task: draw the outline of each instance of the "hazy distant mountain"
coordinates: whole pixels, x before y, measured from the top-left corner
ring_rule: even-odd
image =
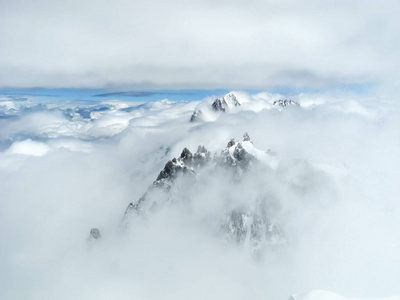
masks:
[[[214,99],[212,102],[208,99],[206,99],[200,103],[194,110],[190,118],[190,122],[214,121],[216,119],[223,113],[233,113],[241,111],[254,111],[256,112],[263,109],[276,108],[274,107],[283,108],[289,106],[300,106],[300,104],[293,100],[285,99],[273,100],[273,102],[269,99],[264,99],[260,98],[256,99],[247,97],[244,99],[242,99],[234,93],[230,92],[224,96],[219,98]]]
[[[230,92],[221,98],[217,98],[213,101],[211,105],[207,110],[209,109],[215,113],[224,113],[229,111],[236,107],[240,106],[241,104],[234,93]],[[199,109],[196,109],[193,113],[190,119],[190,122],[204,121],[204,108],[203,110]]]
[[[299,103],[292,100],[288,100],[287,99],[283,100],[277,100],[273,102],[273,106],[274,105],[282,107],[291,106],[300,106],[300,104]]]

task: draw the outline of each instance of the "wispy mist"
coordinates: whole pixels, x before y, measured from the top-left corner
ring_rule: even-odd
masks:
[[[9,100],[0,102],[1,116],[0,191],[0,298],[5,299],[137,299],[205,299],[288,299],[291,294],[321,289],[355,297],[380,297],[399,294],[400,267],[399,212],[399,109],[393,102],[357,96],[299,95],[293,97],[301,106],[276,107],[273,103],[280,95],[263,93],[251,95],[237,92],[237,97],[243,103],[239,109],[217,115],[213,121],[193,123],[188,122],[194,110],[211,102],[178,102],[162,101],[143,103],[114,101],[96,102],[42,102]],[[121,231],[121,221],[128,203],[137,201],[146,192],[168,160],[179,156],[184,146],[195,152],[198,145],[204,145],[211,153],[219,155],[231,138],[240,140],[244,132],[248,132],[255,147],[265,154],[269,148],[277,165],[256,161],[238,182],[226,170],[204,171],[196,185],[182,177],[171,191],[176,203],[160,206],[154,213],[132,219],[128,232]],[[228,243],[218,230],[218,221],[227,207],[245,206],[261,197],[268,197],[270,219],[281,226],[286,242],[267,246],[257,257],[245,244]],[[91,244],[87,240],[90,230],[95,227],[100,230],[102,238]]]

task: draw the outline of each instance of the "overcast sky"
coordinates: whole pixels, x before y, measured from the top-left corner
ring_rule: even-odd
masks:
[[[399,78],[400,20],[400,1],[301,1],[183,0],[161,1],[152,0],[78,1],[40,0],[36,1],[0,0],[0,87],[94,87],[98,88],[113,87],[134,89],[165,88],[181,89],[186,88],[251,88],[262,89],[280,85],[299,87],[326,87],[347,84],[374,84],[390,88],[394,87]]]

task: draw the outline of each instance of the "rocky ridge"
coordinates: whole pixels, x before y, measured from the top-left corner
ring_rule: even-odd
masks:
[[[294,106],[299,106],[301,105],[297,102],[293,100],[289,100],[285,99],[286,100],[277,100],[272,103],[274,104],[272,105],[281,107]]]
[[[224,113],[234,108],[235,107],[241,106],[241,104],[233,92],[226,94],[224,97],[215,99],[213,103],[211,105],[211,110],[218,113]],[[204,120],[203,119],[203,113],[201,109],[196,109],[193,113],[190,119],[190,122],[195,122]]]
[[[211,153],[203,146],[198,146],[197,151],[193,153],[187,148],[183,149],[179,157],[168,161],[158,175],[156,179],[144,194],[138,201],[130,203],[126,209],[122,221],[122,229],[129,230],[131,219],[137,216],[146,216],[152,213],[155,209],[174,202],[174,194],[172,190],[178,179],[183,178],[195,185],[204,177],[211,177],[217,170],[224,169],[229,173],[236,185],[240,185],[242,176],[251,170],[253,165],[260,163],[252,141],[246,132],[241,140],[237,143],[233,138],[228,142],[226,148],[218,155],[211,157]],[[268,216],[267,197],[254,201],[249,201],[249,205],[228,206],[217,221],[220,233],[225,241],[249,245],[255,253],[268,244],[278,244],[284,242],[283,234],[278,224],[273,223]],[[263,154],[270,156],[267,151]]]

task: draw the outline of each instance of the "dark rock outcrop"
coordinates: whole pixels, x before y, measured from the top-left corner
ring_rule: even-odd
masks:
[[[211,110],[215,112],[222,113],[224,113],[236,107],[242,105],[233,93],[229,93],[224,96],[225,97],[215,99],[211,105]],[[200,109],[194,111],[190,119],[190,122],[195,122],[202,121],[203,119],[203,113]]]
[[[187,148],[183,149],[179,157],[168,161],[146,193],[135,203],[130,203],[125,211],[122,223],[124,229],[129,228],[129,219],[135,216],[147,215],[164,205],[171,196],[171,189],[175,184],[177,179],[181,174],[185,179],[192,178],[196,185],[197,177],[199,172],[203,174],[202,170],[208,166],[208,170],[215,170],[204,174],[211,176],[216,171],[221,168],[225,169],[232,174],[234,182],[240,184],[240,176],[248,171],[257,160],[255,156],[246,150],[254,147],[249,135],[245,133],[242,140],[236,143],[234,139],[229,140],[226,148],[212,159],[211,154],[204,146],[198,146],[197,150],[194,154]],[[233,207],[225,211],[225,216],[221,216],[220,227],[227,241],[232,241],[236,243],[250,243],[250,246],[256,251],[267,244],[281,243],[283,239],[282,231],[278,225],[270,222],[266,208],[266,199],[258,202],[255,207],[251,205],[244,207]],[[152,195],[159,192],[166,202],[158,202],[159,198],[152,199]]]
[[[197,122],[202,120],[202,111],[200,110],[195,110],[192,115],[190,119],[190,122]]]
[[[241,105],[237,98],[236,97],[233,93],[228,93],[228,94],[223,97],[224,98],[217,98],[212,104],[212,109],[215,111],[225,112],[228,110]]]
[[[91,241],[97,240],[101,238],[101,234],[98,228],[92,228],[90,231],[89,237],[88,240]]]
[[[215,111],[219,111],[224,112],[226,111],[226,107],[227,105],[225,101],[218,98],[212,103],[212,109]]]
[[[287,99],[283,100],[277,100],[273,102],[273,105],[276,106],[284,107],[291,106],[300,106],[300,104],[299,103],[292,100],[288,100]]]

